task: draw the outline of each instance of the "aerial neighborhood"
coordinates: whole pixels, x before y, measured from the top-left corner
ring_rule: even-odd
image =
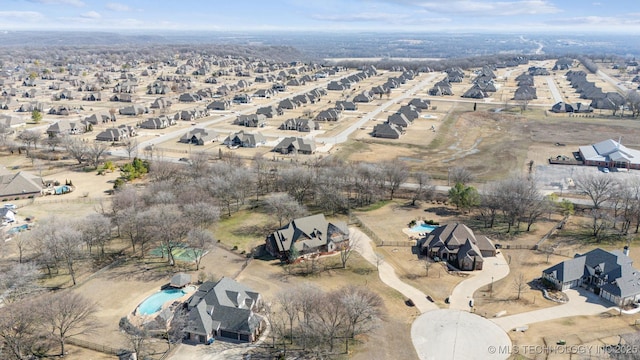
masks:
[[[221,28],[228,8],[185,1],[192,13],[176,8],[170,19],[139,20],[151,6],[147,1],[99,4],[75,1],[10,2],[0,15],[9,30],[0,33],[0,325],[0,359],[17,360],[62,357],[66,359],[496,359],[533,359],[618,358],[623,350],[640,348],[640,258],[640,68],[635,37],[554,33],[524,35],[410,32],[418,14],[450,16],[451,10],[477,12],[471,1],[453,4],[380,2],[380,8],[363,1],[362,14],[351,15],[343,2],[308,16],[298,4],[289,4],[301,18],[279,5],[250,22],[254,8],[234,17],[261,31],[208,32],[198,18],[219,12]],[[337,31],[350,23],[381,22],[392,14],[408,21],[402,32],[272,32],[284,14]],[[46,31],[44,9],[77,25],[114,23],[94,30]],[[531,2],[482,2],[497,17],[516,13]],[[548,25],[562,11],[558,1],[541,1]],[[43,20],[43,25],[14,23],[13,16]],[[144,30],[152,23],[167,30],[151,34]],[[464,17],[472,25],[484,17]],[[167,4],[156,5],[159,14],[167,11]]]

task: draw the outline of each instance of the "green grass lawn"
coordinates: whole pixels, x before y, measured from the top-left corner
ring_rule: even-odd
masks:
[[[230,217],[223,217],[217,225],[214,231],[214,236],[223,244],[231,248],[236,247],[239,252],[244,251],[249,252],[256,246],[263,244],[267,235],[278,227],[278,222],[267,214],[254,210],[242,210],[235,213]]]

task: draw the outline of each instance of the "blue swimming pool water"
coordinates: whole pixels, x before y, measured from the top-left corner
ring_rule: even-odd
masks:
[[[171,300],[181,297],[187,293],[182,290],[178,289],[166,289],[154,294],[150,296],[146,299],[140,304],[138,309],[138,313],[144,315],[149,315],[154,313],[160,310],[165,303]]]
[[[12,234],[20,232],[27,230],[28,226],[27,224],[25,224],[15,227],[12,228],[7,231],[8,234]]]
[[[58,195],[70,192],[70,187],[66,185],[64,185],[55,188],[55,194]]]
[[[425,232],[428,233],[432,231],[439,226],[434,225],[430,225],[424,224],[423,223],[410,228],[409,230],[413,232],[421,233]]]

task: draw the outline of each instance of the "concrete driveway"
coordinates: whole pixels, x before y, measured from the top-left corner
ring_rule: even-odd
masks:
[[[426,299],[426,295],[419,290],[405,283],[398,278],[392,266],[383,261],[382,263],[378,264],[378,275],[382,282],[401,293],[407,298],[412,300],[418,310],[422,313],[433,310],[439,309],[437,305]],[[376,256],[373,247],[373,241],[365,234],[356,228],[350,228],[350,238],[354,241],[355,249],[369,262],[376,265]]]
[[[470,309],[469,303],[472,298],[475,291],[482,287],[497,281],[505,277],[509,274],[509,267],[501,252],[495,257],[485,258],[483,266],[483,270],[479,271],[470,272],[470,277],[459,284],[455,287],[449,299],[450,303],[449,309],[469,311]]]
[[[504,317],[492,319],[492,321],[506,331],[529,324],[562,318],[575,316],[590,315],[596,315],[607,311],[611,309],[618,309],[614,306],[603,305],[604,301],[594,294],[583,289],[573,289],[564,291],[569,296],[569,301],[565,304],[552,307]]]

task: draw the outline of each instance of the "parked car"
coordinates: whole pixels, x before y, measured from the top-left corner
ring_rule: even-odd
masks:
[[[604,173],[608,173],[610,172],[609,168],[605,167],[602,169],[603,174]]]
[[[6,208],[12,210],[16,210],[17,208],[18,207],[14,204],[8,203],[6,204],[4,204],[4,208]]]

